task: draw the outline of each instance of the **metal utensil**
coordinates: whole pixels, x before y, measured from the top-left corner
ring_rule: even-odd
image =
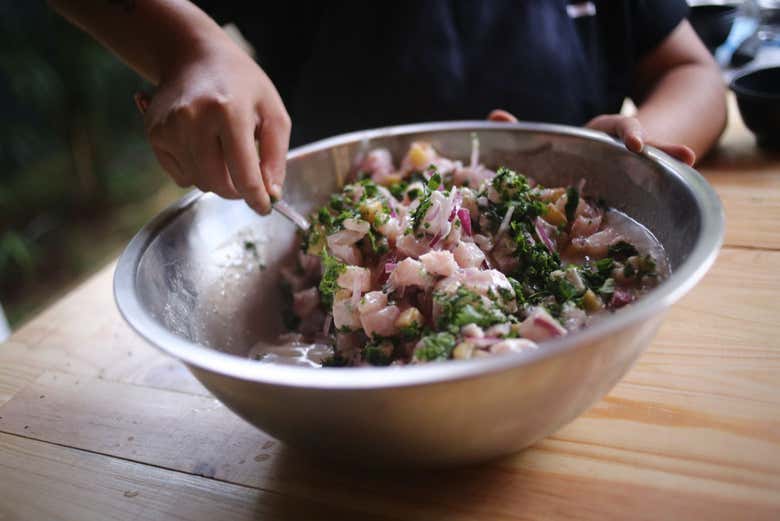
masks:
[[[451,122],[393,127],[342,135],[290,151],[288,159],[287,200],[297,211],[307,213],[328,200],[364,142],[387,148],[398,159],[414,140],[426,140],[447,157],[469,158],[472,132],[479,134],[481,158],[488,166],[504,165],[522,171],[549,186],[573,184],[586,177],[589,190],[644,224],[664,245],[674,273],[640,300],[586,329],[543,344],[534,352],[403,367],[373,368],[310,368],[261,364],[246,357],[256,342],[271,342],[282,329],[279,272],[299,250],[294,226],[276,214],[259,220],[244,204],[194,192],[164,211],[132,240],[118,262],[114,284],[117,306],[130,325],[153,345],[182,361],[217,398],[246,420],[289,445],[332,458],[351,459],[365,465],[408,466],[450,466],[487,460],[525,448],[575,418],[611,389],[651,341],[667,309],[693,287],[713,263],[722,240],[724,227],[722,207],[713,189],[698,173],[650,146],[639,156],[605,134],[578,128],[527,123]],[[253,233],[267,268],[248,270],[224,259],[239,250],[247,232]]]
[[[307,219],[302,215],[297,212],[285,202],[282,200],[272,202],[272,210],[276,210],[280,214],[289,220],[299,228],[304,231],[308,230],[310,225]],[[139,112],[143,115],[145,114],[151,102],[151,98],[149,94],[139,92],[134,94],[134,101]]]

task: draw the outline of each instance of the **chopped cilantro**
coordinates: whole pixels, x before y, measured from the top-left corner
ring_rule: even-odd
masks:
[[[580,195],[577,189],[573,187],[569,187],[566,192],[567,200],[565,207],[565,212],[567,220],[570,224],[574,219],[575,214],[577,208],[579,204]]]
[[[363,187],[364,192],[360,200],[376,197],[378,190],[377,186],[372,180],[366,179],[359,182]]]
[[[437,190],[441,186],[442,182],[442,178],[440,174],[436,171],[435,167],[432,167],[433,174],[429,180],[428,179],[427,186],[428,190],[433,191]]]
[[[388,355],[387,349],[380,343],[369,343],[364,347],[363,352],[364,359],[371,365],[378,366],[386,366],[390,364],[392,360],[392,350]]]
[[[414,352],[414,358],[419,361],[424,361],[445,360],[449,358],[456,343],[455,337],[452,334],[445,332],[431,334],[422,338]]]
[[[650,276],[653,277],[657,276],[655,260],[648,254],[641,257],[639,262],[638,269],[638,277]]]
[[[612,295],[615,290],[615,282],[613,278],[607,278],[602,285],[598,288],[597,292],[603,295]]]
[[[422,333],[422,328],[420,324],[415,321],[409,325],[400,328],[400,334],[401,338],[405,340],[409,340],[417,337]]]
[[[344,367],[348,365],[348,360],[339,353],[336,353],[323,360],[321,363],[323,367]]]
[[[573,284],[564,278],[560,278],[556,279],[550,278],[547,287],[548,291],[554,296],[555,296],[558,302],[562,303],[571,300],[580,295],[581,292],[577,290]]]
[[[421,224],[427,212],[432,206],[432,201],[430,192],[427,192],[420,201],[419,204],[411,214],[411,223],[410,230],[417,230]]]
[[[626,259],[629,257],[638,255],[638,251],[635,246],[625,241],[621,240],[610,246],[608,250],[608,256],[618,260]]]
[[[333,297],[338,288],[337,281],[339,277],[346,269],[346,265],[333,256],[328,254],[327,250],[323,250],[322,255],[323,271],[323,275],[319,285],[320,296],[322,304],[329,308],[333,303]]]
[[[408,183],[403,181],[399,181],[390,186],[389,189],[390,193],[399,201],[403,199],[404,193],[408,187]]]
[[[381,254],[386,253],[389,249],[389,244],[387,238],[370,228],[366,235],[367,239],[368,238],[371,249],[375,254]]]
[[[546,286],[552,272],[561,269],[561,261],[557,253],[552,253],[540,242],[533,242],[527,231],[527,227],[513,221],[510,226],[514,234],[514,240],[517,245],[515,254],[519,261],[519,266],[514,275],[517,279],[525,281],[526,295],[537,292]]]
[[[440,314],[437,321],[437,328],[442,329],[449,329],[455,332],[465,325],[473,323],[481,327],[485,327],[509,321],[508,316],[493,302],[483,300],[479,295],[461,286],[455,293],[434,292],[434,300],[440,308]]]
[[[516,173],[516,172],[504,167],[500,167],[492,181],[493,187],[505,202],[512,200],[530,191],[530,186],[525,176]]]
[[[591,264],[581,271],[582,276],[588,286],[595,291],[599,290],[605,282],[611,275],[614,268],[614,262],[612,258],[607,257]]]

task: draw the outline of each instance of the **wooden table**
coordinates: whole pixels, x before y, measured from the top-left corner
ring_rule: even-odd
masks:
[[[719,150],[699,167],[718,190],[727,211],[726,243],[714,267],[696,289],[673,308],[654,343],[623,381],[585,415],[524,452],[489,465],[451,472],[395,473],[351,470],[309,461],[238,419],[210,395],[182,366],[141,342],[120,319],[111,296],[112,264],[22,328],[0,347],[0,520],[142,520],[319,519],[631,519],[663,520],[780,519],[780,156],[759,151],[734,111]]]

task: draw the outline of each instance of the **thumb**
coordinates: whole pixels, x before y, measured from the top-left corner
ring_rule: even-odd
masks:
[[[512,114],[504,110],[500,109],[495,109],[488,114],[487,120],[497,122],[518,123],[518,119]]]

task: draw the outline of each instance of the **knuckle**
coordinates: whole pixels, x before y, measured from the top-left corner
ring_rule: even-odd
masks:
[[[230,113],[233,109],[234,102],[229,95],[218,93],[210,93],[199,98],[196,103],[202,113],[212,115],[222,115]]]
[[[291,128],[292,124],[291,118],[287,112],[288,111],[282,111],[280,115],[278,116],[279,118],[279,125],[286,130]]]
[[[198,117],[198,106],[194,103],[190,102],[188,103],[181,103],[172,108],[170,113],[171,119],[180,122],[192,122]]]
[[[288,113],[284,110],[270,115],[265,118],[270,127],[278,131],[281,130],[286,131],[290,129],[292,124],[291,119]]]

